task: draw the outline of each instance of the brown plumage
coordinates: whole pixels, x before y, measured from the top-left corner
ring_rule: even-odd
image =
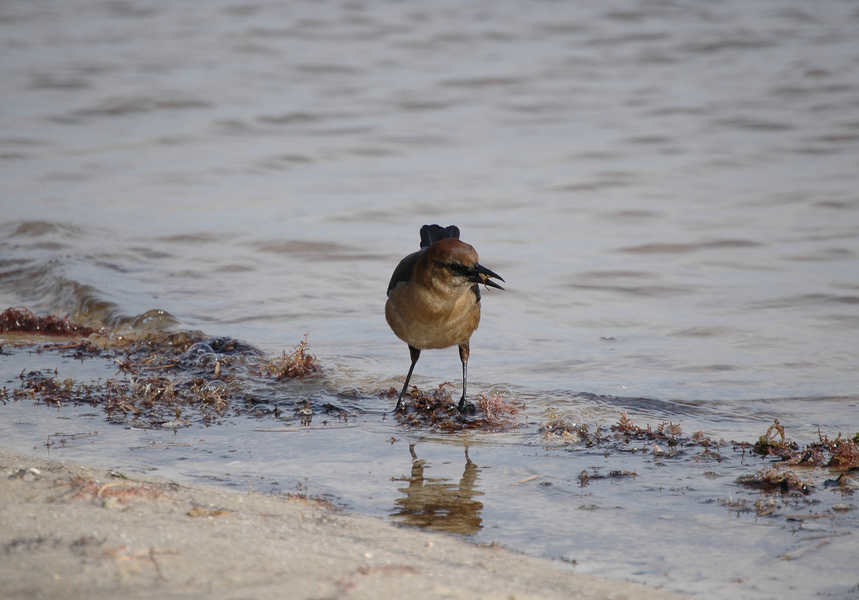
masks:
[[[469,341],[480,320],[480,284],[504,289],[488,278],[494,278],[504,281],[500,276],[478,263],[478,255],[472,246],[459,240],[459,229],[454,226],[443,228],[437,225],[426,225],[421,228],[421,249],[401,260],[393,274],[388,287],[385,311],[387,321],[396,336],[408,344],[411,356],[411,365],[397,403],[397,411],[404,409],[403,400],[413,370],[422,350],[458,346],[463,370],[463,392],[459,407],[462,412],[468,408],[466,390]]]

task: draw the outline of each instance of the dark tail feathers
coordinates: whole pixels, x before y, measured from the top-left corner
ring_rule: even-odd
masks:
[[[454,238],[459,239],[460,233],[459,228],[453,225],[443,228],[435,223],[431,225],[425,225],[421,227],[420,234],[421,240],[420,247],[425,248],[440,240],[448,238]]]

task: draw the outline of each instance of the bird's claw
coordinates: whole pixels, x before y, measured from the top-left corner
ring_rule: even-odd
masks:
[[[466,396],[463,396],[460,401],[458,405],[458,409],[461,414],[475,414],[475,406],[469,402]]]

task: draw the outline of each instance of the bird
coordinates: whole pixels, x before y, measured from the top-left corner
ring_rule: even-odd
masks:
[[[420,230],[420,249],[402,259],[394,271],[388,285],[385,309],[386,321],[396,336],[409,346],[411,364],[397,402],[396,413],[405,410],[404,399],[414,369],[422,350],[439,349],[458,346],[463,378],[462,395],[458,406],[459,412],[466,412],[469,407],[467,399],[467,364],[470,352],[470,338],[478,326],[481,314],[479,284],[503,290],[492,278],[505,282],[498,274],[479,264],[477,252],[472,246],[460,240],[460,229],[455,226],[442,227],[436,224],[422,226]]]

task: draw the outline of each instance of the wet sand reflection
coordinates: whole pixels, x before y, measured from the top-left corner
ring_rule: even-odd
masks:
[[[467,446],[465,450],[466,463],[458,485],[445,478],[424,478],[424,471],[426,461],[418,459],[414,449],[415,445],[411,444],[409,448],[412,459],[412,468],[407,487],[398,489],[406,496],[395,500],[397,510],[391,518],[402,524],[428,529],[470,535],[477,533],[482,527],[481,511],[484,505],[472,498],[480,496],[484,493],[477,490],[476,485],[480,469],[469,459]],[[406,478],[396,478],[395,481],[406,481]]]

